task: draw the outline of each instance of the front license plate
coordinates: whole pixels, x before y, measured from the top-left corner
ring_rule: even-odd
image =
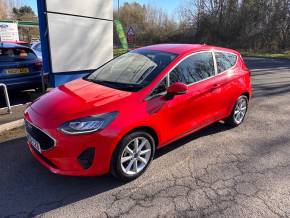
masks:
[[[24,74],[29,72],[29,69],[27,68],[15,68],[11,69],[7,69],[7,73],[10,74]]]
[[[28,134],[27,133],[27,138],[29,143],[31,143],[31,144],[37,151],[41,153],[42,151],[40,145],[40,143],[31,136]]]

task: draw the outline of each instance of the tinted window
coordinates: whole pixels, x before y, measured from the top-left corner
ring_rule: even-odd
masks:
[[[29,49],[25,48],[0,48],[0,62],[3,62],[7,61],[11,62],[16,61],[24,61],[33,60],[37,58],[33,52]]]
[[[229,69],[235,65],[237,60],[237,56],[233,54],[230,53],[216,52],[215,53],[217,63],[218,73],[221,73]]]
[[[215,75],[215,71],[213,57],[211,52],[203,52],[191,56],[186,59],[179,64],[170,74],[170,84],[176,83],[177,82],[181,82],[186,84],[190,84],[203,80],[207,78]]]
[[[111,61],[98,69],[86,78],[91,81],[115,88],[120,89],[136,91],[149,84],[178,56],[175,54],[167,53],[163,52],[147,50],[138,50],[123,55]]]
[[[153,91],[151,94],[151,96],[154,96],[160,94],[164,92],[166,92],[167,88],[167,77],[163,79],[159,84]]]

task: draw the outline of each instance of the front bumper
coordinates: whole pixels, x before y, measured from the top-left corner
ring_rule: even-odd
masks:
[[[35,150],[31,144],[29,142],[28,144],[29,150],[30,150],[32,154],[42,165],[53,173],[56,174],[68,176],[92,176],[105,174],[107,173],[106,171],[102,172],[96,172],[92,169],[88,170],[83,169],[75,170],[67,170],[69,169],[64,170],[63,167],[65,165],[71,166],[77,163],[75,158],[65,158],[65,157],[57,159],[62,163],[57,166],[51,161],[47,158],[46,159],[45,154],[41,154]]]
[[[110,131],[103,131],[87,135],[66,135],[58,131],[56,125],[53,125],[58,121],[53,121],[50,119],[45,119],[30,108],[25,113],[25,120],[37,127],[54,139],[55,139],[55,147],[40,153],[34,148],[30,142],[28,142],[28,147],[33,155],[41,164],[52,172],[56,174],[74,176],[93,176],[104,175],[110,171],[110,164],[112,155],[118,140]],[[82,153],[92,148],[94,149],[93,161],[87,169],[80,161],[79,158]]]

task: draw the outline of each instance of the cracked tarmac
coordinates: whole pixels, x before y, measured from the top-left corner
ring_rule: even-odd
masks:
[[[290,77],[290,60],[248,58],[247,62],[252,72],[254,95],[248,116],[244,124],[238,128],[230,129],[221,123],[217,123],[178,141],[157,152],[157,156],[145,174],[140,178],[128,184],[120,183],[110,176],[86,178],[68,177],[53,175],[37,163],[30,154],[25,144],[25,139],[17,132],[17,138],[0,143],[0,151],[1,155],[0,164],[0,217],[120,217],[271,217],[290,217],[290,211]]]

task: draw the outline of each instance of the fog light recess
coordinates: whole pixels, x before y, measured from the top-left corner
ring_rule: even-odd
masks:
[[[78,160],[81,165],[84,169],[86,169],[90,168],[93,162],[95,153],[95,148],[89,148],[85,150],[79,155]]]

